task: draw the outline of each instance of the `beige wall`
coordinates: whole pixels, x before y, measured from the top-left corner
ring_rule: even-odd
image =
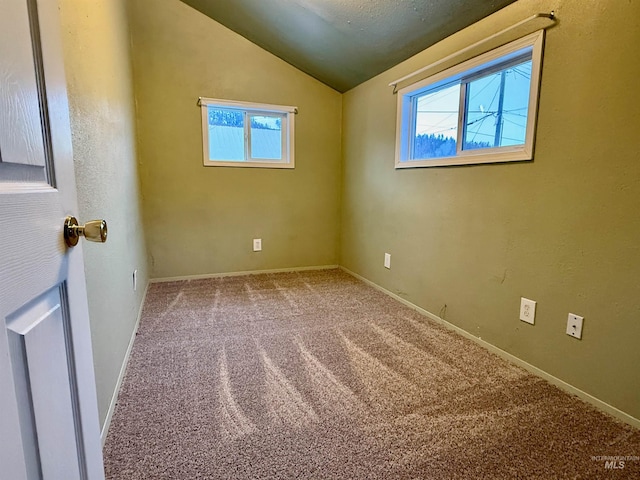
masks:
[[[130,8],[138,121],[139,147],[147,242],[151,260],[151,277],[163,277],[336,264],[338,257],[341,123],[341,95],[177,0],[133,0]],[[299,110],[296,120],[296,168],[292,170],[202,166],[201,112],[196,103],[199,96],[297,106]],[[252,238],[263,238],[263,252],[252,253]]]
[[[142,286],[147,276],[137,181],[135,131],[125,2],[129,4],[138,117],[138,147],[151,275],[159,277],[332,264],[338,263],[551,374],[640,419],[639,303],[640,165],[636,148],[640,119],[632,106],[640,65],[633,61],[640,38],[638,2],[566,0],[562,2],[521,0],[342,96],[176,0],[61,1],[81,219],[105,217],[110,223],[110,237],[107,245],[85,245],[85,255],[101,421],[105,420],[141,300],[142,288],[133,293],[130,274],[138,267]],[[526,163],[425,169],[393,170],[396,98],[387,83],[527,16],[554,8],[560,24],[547,32],[535,159]],[[195,101],[199,95],[298,106],[295,171],[205,167],[201,165],[200,113]],[[586,316],[583,340],[577,341],[563,334],[568,311]],[[517,321],[520,296],[539,301],[535,327]],[[251,253],[251,238],[263,238],[264,252]],[[392,253],[392,270],[382,268],[383,252]]]
[[[80,221],[96,218],[106,218],[109,227],[108,242],[103,245],[87,242],[83,244],[100,419],[104,426],[136,321],[147,279],[147,259],[141,222],[135,141],[135,117],[130,64],[129,39],[125,6],[127,0],[61,0],[61,18],[77,184],[80,209],[77,216]],[[132,286],[133,269],[139,269],[138,289],[134,292]]]
[[[640,2],[593,0],[536,1],[521,0],[345,94],[344,103],[342,234],[341,264],[429,311],[635,417],[640,419],[640,213],[640,157],[638,153],[639,120],[637,94],[640,63],[636,61],[640,35]],[[530,15],[555,9],[560,23],[548,31],[543,68],[535,158],[533,162],[477,166],[394,170],[396,99],[388,83]],[[521,295],[538,301],[535,327],[517,320]],[[586,317],[582,341],[576,340],[564,334],[569,311]],[[392,253],[392,270],[383,269],[383,253]]]

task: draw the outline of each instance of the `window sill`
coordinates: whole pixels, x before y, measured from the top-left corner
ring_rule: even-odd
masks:
[[[395,168],[398,169],[407,168],[467,165],[497,163],[531,161],[533,158],[532,152],[521,149],[516,150],[496,152],[471,153],[453,157],[448,157],[418,160],[396,161]]]
[[[205,161],[204,164],[205,167],[244,167],[259,168],[282,169],[294,169],[295,167],[293,163],[285,163],[263,162],[251,162],[241,161],[235,162],[227,162],[221,161],[209,162]]]

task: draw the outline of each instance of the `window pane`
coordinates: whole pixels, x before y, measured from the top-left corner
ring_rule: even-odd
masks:
[[[240,111],[212,106],[208,106],[209,148],[209,156],[210,160],[226,161],[245,161],[244,135],[244,114]]]
[[[532,62],[529,60],[472,81],[467,84],[466,120],[463,146],[464,150],[517,145],[525,144]]]
[[[411,157],[417,159],[448,157],[456,155],[456,145],[460,96],[460,84],[454,84],[422,95],[415,99],[416,113],[415,136],[413,140],[413,151]]]
[[[255,115],[251,115],[251,159],[278,160],[282,159],[282,116]]]

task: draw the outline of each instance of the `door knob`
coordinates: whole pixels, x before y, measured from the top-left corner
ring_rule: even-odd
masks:
[[[80,236],[84,236],[88,241],[104,243],[107,239],[107,224],[105,220],[92,220],[81,226],[78,223],[76,218],[72,216],[67,216],[64,225],[64,235],[65,243],[70,247],[77,245]]]

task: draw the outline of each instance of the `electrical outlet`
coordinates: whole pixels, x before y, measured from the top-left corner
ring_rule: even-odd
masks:
[[[520,320],[534,325],[535,317],[536,302],[532,300],[527,299],[521,296],[520,316]]]
[[[389,253],[385,253],[384,256],[384,267],[388,269],[392,268],[391,267],[391,256]]]
[[[581,339],[584,318],[575,314],[569,313],[568,318],[567,325],[566,334],[578,339]]]
[[[137,278],[138,270],[136,269],[134,269],[132,277],[133,289],[135,292],[137,289]]]
[[[261,239],[253,239],[253,251],[256,252],[261,251],[262,249],[262,243]]]

